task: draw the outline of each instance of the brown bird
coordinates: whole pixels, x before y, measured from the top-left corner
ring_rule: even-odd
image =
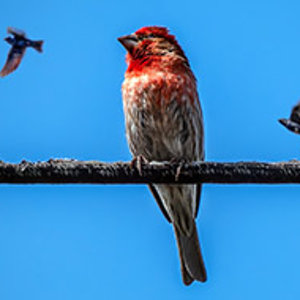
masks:
[[[289,119],[279,119],[278,121],[289,130],[294,133],[299,134],[300,134],[300,102],[295,106],[293,108]]]
[[[174,36],[164,27],[153,26],[142,28],[132,34],[118,38],[127,51],[126,59],[128,66],[122,88],[127,138],[131,153],[137,158],[142,157],[148,161],[190,162],[204,160],[203,125],[202,112],[197,91],[196,81],[188,60]],[[189,285],[195,280],[202,282],[206,281],[206,272],[202,256],[195,222],[200,202],[201,185],[173,184],[150,184],[149,187],[165,217],[173,225],[178,247],[181,266],[182,277],[184,284]]]
[[[11,27],[7,27],[7,33],[13,35],[13,37],[10,36],[3,39],[12,46],[10,50],[5,64],[0,73],[0,76],[3,77],[11,73],[17,69],[25,53],[27,47],[31,47],[38,51],[38,52],[42,52],[42,48],[43,42],[42,40],[37,41],[33,41],[27,38],[25,32],[21,30]]]

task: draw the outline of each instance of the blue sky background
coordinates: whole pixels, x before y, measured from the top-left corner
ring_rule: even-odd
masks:
[[[175,34],[190,60],[193,69],[198,80],[205,120],[206,148],[207,159],[215,161],[235,161],[246,160],[279,161],[300,158],[300,138],[282,127],[276,119],[288,116],[292,107],[300,97],[300,1],[274,1],[259,0],[245,1],[157,1],[49,1],[17,0],[0,2],[0,38],[6,37],[6,27],[10,25],[26,30],[30,38],[45,39],[44,53],[41,55],[29,49],[19,69],[0,81],[0,122],[1,136],[0,159],[16,163],[24,158],[33,161],[64,157],[86,160],[117,161],[130,159],[125,138],[120,88],[126,66],[124,60],[125,51],[115,39],[146,25],[166,25]],[[181,281],[179,265],[172,228],[167,224],[145,186],[44,186],[23,186],[1,185],[0,190],[0,300],[133,299],[299,299],[300,259],[300,206],[298,186],[218,185],[204,185],[201,209],[197,222],[208,273],[208,282],[185,287]],[[4,65],[9,45],[0,41],[0,60]]]

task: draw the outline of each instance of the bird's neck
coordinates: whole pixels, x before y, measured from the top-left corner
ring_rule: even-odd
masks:
[[[157,55],[146,56],[137,58],[133,58],[128,55],[126,59],[128,66],[126,73],[129,74],[131,73],[136,74],[141,73],[166,72],[176,73],[185,72],[189,70],[189,66],[187,60],[179,56],[171,55],[167,55],[163,56]]]

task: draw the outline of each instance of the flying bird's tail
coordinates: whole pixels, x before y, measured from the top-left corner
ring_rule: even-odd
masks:
[[[173,224],[177,242],[179,252],[181,267],[182,278],[185,285],[189,285],[195,280],[205,282],[207,278],[204,264],[200,248],[197,231],[196,225],[193,219],[193,226],[190,237],[182,234],[175,224]]]
[[[42,52],[43,51],[42,47],[44,42],[43,40],[38,40],[40,41],[32,41],[32,42],[31,46],[36,50],[39,52]]]

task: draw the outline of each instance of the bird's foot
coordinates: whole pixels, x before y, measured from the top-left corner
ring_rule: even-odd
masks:
[[[182,157],[177,157],[179,158],[174,158],[170,160],[170,163],[173,164],[178,164],[177,168],[176,169],[175,177],[175,181],[179,181],[179,177],[181,173],[182,167],[188,162],[187,159],[186,159]]]
[[[143,165],[147,164],[150,162],[142,155],[137,155],[139,156],[135,156],[132,160],[130,164],[131,168],[136,167],[140,176],[144,176],[143,175],[142,169]]]

